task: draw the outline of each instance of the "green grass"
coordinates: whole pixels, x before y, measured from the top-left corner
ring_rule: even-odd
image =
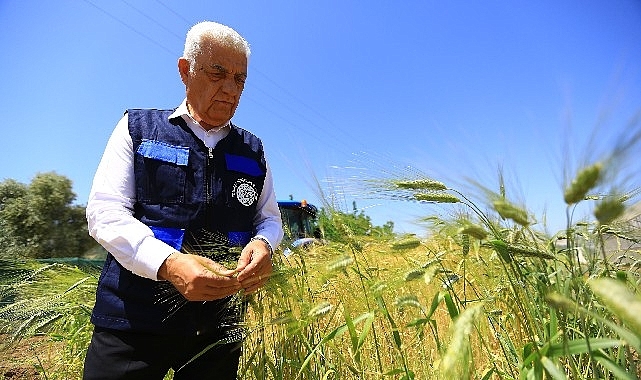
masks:
[[[76,379],[81,370],[92,329],[89,318],[94,299],[98,272],[85,265],[82,270],[77,267],[64,264],[46,264],[34,262],[0,261],[0,334],[6,336],[0,349],[10,352],[18,347],[31,349],[22,351],[24,362],[8,366],[34,366],[49,379]],[[34,341],[33,337],[39,337],[37,346],[31,347]],[[0,363],[0,367],[7,367],[8,363]]]

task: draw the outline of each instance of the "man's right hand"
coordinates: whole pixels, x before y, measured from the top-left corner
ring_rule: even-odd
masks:
[[[205,257],[194,255],[175,252],[168,257],[159,269],[158,274],[159,279],[168,281],[187,299],[191,301],[209,301],[223,298],[234,294],[239,291],[242,287],[240,283],[235,276],[236,270],[230,270],[219,264]]]

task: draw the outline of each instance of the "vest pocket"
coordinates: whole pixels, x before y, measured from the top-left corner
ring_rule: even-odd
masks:
[[[185,203],[186,182],[188,166],[189,148],[176,146],[153,140],[143,140],[136,152],[137,167],[141,170],[135,174],[142,181],[137,181],[137,199],[143,201],[157,203]]]

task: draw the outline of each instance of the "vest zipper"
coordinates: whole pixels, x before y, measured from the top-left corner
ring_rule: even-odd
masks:
[[[213,155],[213,148],[208,147],[208,157],[205,164],[205,189],[206,193],[205,195],[206,199],[206,204],[210,206],[212,198],[211,191],[211,168],[213,165],[212,161],[214,156]]]

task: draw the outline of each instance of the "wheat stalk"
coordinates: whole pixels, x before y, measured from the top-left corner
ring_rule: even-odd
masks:
[[[470,343],[470,335],[480,314],[481,314],[483,305],[479,303],[464,310],[455,320],[452,329],[452,337],[445,353],[441,360],[440,367],[440,371],[443,379],[464,379],[470,377],[469,361],[471,348]]]
[[[603,164],[598,162],[580,170],[569,186],[564,190],[564,201],[569,205],[577,203],[585,199],[588,192],[597,185],[602,176]]]
[[[624,321],[639,335],[641,335],[641,297],[633,292],[621,281],[609,278],[596,278],[587,282],[590,288],[608,308],[611,312]]]

